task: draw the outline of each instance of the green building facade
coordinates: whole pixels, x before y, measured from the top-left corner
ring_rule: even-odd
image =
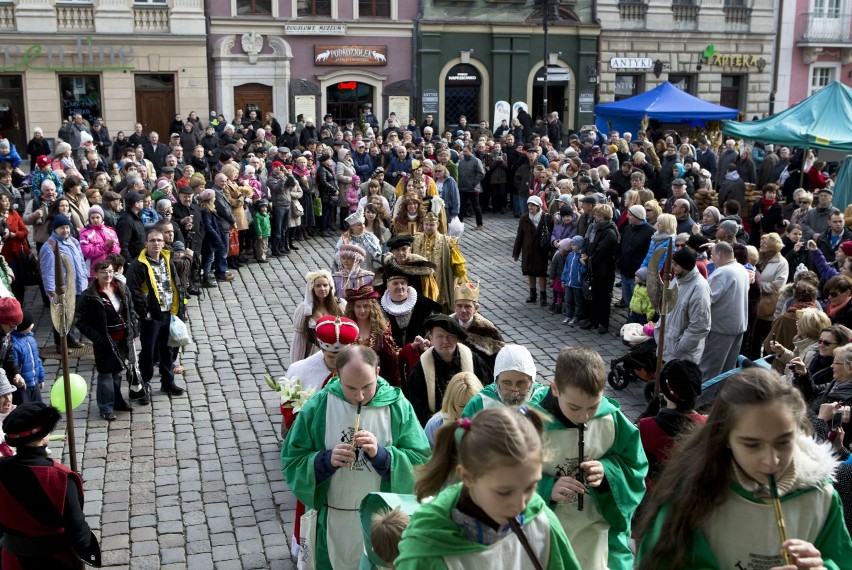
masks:
[[[596,98],[599,25],[592,22],[592,2],[559,2],[551,0],[552,10],[548,21],[547,50],[543,25],[543,9],[522,0],[478,0],[449,2],[442,0],[423,0],[423,16],[414,40],[417,57],[416,82],[420,90],[416,95],[415,115],[421,120],[430,113],[442,130],[455,128],[462,114],[471,125],[486,119],[493,130],[501,124],[494,108],[500,102],[507,103],[502,116],[514,118],[514,104],[524,102],[534,120],[542,115],[545,91],[544,87],[545,63],[548,62],[547,112],[557,111],[567,130],[593,123],[593,109]]]

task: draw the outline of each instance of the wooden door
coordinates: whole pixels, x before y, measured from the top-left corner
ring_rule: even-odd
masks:
[[[28,133],[24,111],[22,81],[22,76],[1,76],[0,81],[0,136],[9,139],[15,146],[20,156],[26,159],[26,147],[28,140]]]
[[[266,112],[270,111],[274,113],[273,104],[272,87],[259,84],[247,84],[234,87],[234,108],[243,110],[245,118],[249,116],[249,111],[253,110],[257,111],[258,118],[262,123]]]
[[[143,126],[144,132],[156,131],[159,135],[160,143],[169,144],[169,127],[176,113],[175,108],[175,98],[174,91],[164,90],[146,90],[136,92],[136,101],[137,119]]]

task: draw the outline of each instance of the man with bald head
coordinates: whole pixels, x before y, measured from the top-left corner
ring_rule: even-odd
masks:
[[[749,278],[746,268],[735,260],[732,246],[728,243],[720,242],[713,246],[711,256],[715,269],[708,279],[710,294],[710,330],[699,365],[702,371],[703,380],[707,380],[735,366],[744,334],[748,325],[748,300]]]
[[[683,233],[692,234],[692,228],[696,223],[692,218],[690,214],[691,210],[691,206],[689,200],[683,198],[675,199],[672,209],[672,213],[677,220],[677,233]]]

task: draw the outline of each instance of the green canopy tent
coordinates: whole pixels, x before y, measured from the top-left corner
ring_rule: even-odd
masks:
[[[838,81],[834,81],[813,95],[784,111],[764,119],[752,122],[727,121],[723,127],[723,133],[745,139],[809,149],[825,149],[852,152],[852,88],[846,86]]]

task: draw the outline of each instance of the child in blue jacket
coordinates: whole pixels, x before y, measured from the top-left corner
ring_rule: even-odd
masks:
[[[21,375],[26,383],[26,387],[15,392],[15,398],[20,400],[16,405],[29,402],[42,402],[41,390],[44,386],[44,379],[45,373],[42,361],[40,357],[36,340],[33,333],[34,325],[32,315],[28,310],[23,310],[23,320],[11,334],[12,348],[16,360],[19,366]]]
[[[584,244],[584,238],[578,235],[571,238],[571,250],[565,260],[561,279],[565,288],[563,305],[565,318],[562,323],[575,327],[585,316],[585,301],[582,290],[582,283],[587,271],[586,266],[580,263],[581,251]]]

